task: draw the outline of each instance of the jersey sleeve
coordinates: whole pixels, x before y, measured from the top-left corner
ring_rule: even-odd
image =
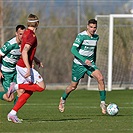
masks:
[[[0,54],[3,56],[10,52],[13,48],[13,46],[8,42],[6,42],[0,49]]]
[[[27,37],[26,44],[27,44],[31,45],[34,44],[36,38],[35,35],[31,34],[30,33]]]
[[[95,48],[94,54],[95,56],[93,60],[95,64],[96,63],[96,59],[97,51],[97,45]],[[96,34],[97,40],[98,42],[99,38],[99,35]]]
[[[93,60],[95,64],[96,62],[96,57],[97,49],[97,45],[94,52],[95,57],[94,58]]]
[[[83,62],[85,62],[86,58],[79,54],[79,50],[82,43],[84,39],[83,38],[81,35],[77,35],[77,36],[73,44],[71,49],[71,53],[77,58],[81,60]]]

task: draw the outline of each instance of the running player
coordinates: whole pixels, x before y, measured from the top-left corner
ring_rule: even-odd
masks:
[[[88,21],[87,30],[84,31],[78,34],[75,40],[71,49],[72,54],[75,56],[72,67],[72,80],[70,84],[66,89],[62,96],[61,95],[59,106],[59,110],[60,112],[64,112],[66,100],[70,93],[76,89],[78,85],[80,79],[84,77],[85,73],[86,74],[89,76],[93,77],[97,80],[98,84],[98,88],[99,90],[101,103],[100,104],[101,109],[103,114],[106,114],[106,106],[105,102],[106,94],[104,81],[103,76],[99,70],[95,63],[96,59],[96,55],[97,43],[99,39],[99,35],[95,34],[97,27],[97,22],[95,19],[91,19]]]
[[[20,51],[20,46],[23,33],[24,33],[25,27],[24,25],[17,25],[16,28],[16,32],[15,34],[16,36],[6,42],[0,49],[0,57],[1,63],[0,78],[2,85],[4,89],[4,91],[0,92],[0,99],[3,100],[10,102],[14,99],[14,94],[13,94],[8,98],[6,94],[10,85],[11,82],[15,82],[16,84],[16,73],[17,75],[16,68],[16,64],[21,54]]]
[[[22,55],[19,60],[16,67],[17,71],[17,83],[19,84],[12,83],[12,84],[9,89],[7,94],[9,98],[11,94],[16,90],[22,89],[26,91],[18,98],[18,100],[13,108],[8,115],[9,118],[15,123],[21,123],[17,116],[17,113],[22,106],[26,103],[27,99],[31,96],[34,91],[41,91],[45,90],[45,86],[46,87],[42,77],[32,66],[33,61],[37,46],[37,39],[35,33],[39,24],[39,20],[37,16],[33,14],[30,14],[28,17],[27,24],[27,28],[24,33],[23,36],[21,46],[21,51]]]

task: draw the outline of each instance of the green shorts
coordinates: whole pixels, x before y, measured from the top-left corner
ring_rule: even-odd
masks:
[[[7,92],[9,87],[10,87],[10,83],[13,82],[17,83],[16,82],[17,71],[16,73],[16,71],[14,72],[9,72],[11,73],[7,72],[2,72],[2,73],[4,77],[4,78],[1,79],[1,82],[5,92]]]
[[[79,65],[73,62],[72,69],[72,80],[73,82],[77,82],[82,78],[83,78],[86,73],[88,76],[91,76],[92,72],[93,72],[98,69],[96,65],[94,64],[96,63],[92,63],[92,66],[89,66],[85,65],[87,66],[83,65]]]

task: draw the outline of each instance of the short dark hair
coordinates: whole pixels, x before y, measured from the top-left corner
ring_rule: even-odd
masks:
[[[93,24],[97,24],[97,20],[93,19],[91,19],[88,21],[88,25],[92,23]]]
[[[27,28],[23,25],[17,25],[16,28],[16,33],[20,27],[21,30],[23,30]]]

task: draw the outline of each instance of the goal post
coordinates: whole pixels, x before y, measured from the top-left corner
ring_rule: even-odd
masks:
[[[109,27],[108,40],[108,70],[107,74],[108,72],[107,77],[107,90],[110,91],[112,90],[112,73],[113,69],[112,71],[113,65],[113,42],[114,26],[114,19],[117,18],[133,18],[133,14],[112,14],[108,15],[96,15],[95,19],[99,20],[97,19],[100,18],[106,18],[104,17],[108,18],[109,23],[108,27],[109,25],[108,29]],[[92,79],[88,78],[88,85],[87,85],[89,88],[91,81],[91,80]]]
[[[109,18],[110,16],[109,23],[109,45],[108,60],[108,91],[111,91],[112,89],[112,73],[113,59],[113,36],[114,22],[114,18],[133,18],[133,14],[110,14]]]

